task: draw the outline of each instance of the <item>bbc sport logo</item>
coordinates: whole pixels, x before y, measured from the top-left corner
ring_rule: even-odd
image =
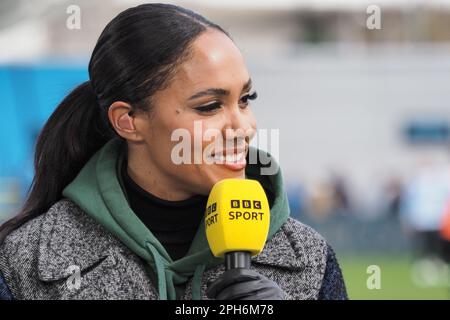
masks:
[[[247,209],[261,209],[261,201],[257,200],[231,200],[231,208],[236,209],[242,209],[240,208]],[[251,205],[253,201],[253,206],[251,206]],[[242,206],[241,204],[242,202]]]

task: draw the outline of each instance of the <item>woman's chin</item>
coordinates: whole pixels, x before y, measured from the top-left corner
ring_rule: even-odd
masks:
[[[220,181],[226,179],[245,179],[245,167],[240,170],[230,170],[219,165],[214,165],[214,169],[208,166],[207,170],[203,171],[201,175],[205,178],[203,186],[210,191],[213,186]]]
[[[231,170],[224,168],[221,169],[223,170],[218,171],[216,175],[214,175],[215,177],[215,182],[213,183],[216,183],[222,180],[227,179],[235,178],[236,179],[241,179],[245,178],[245,168],[244,168],[240,170]]]

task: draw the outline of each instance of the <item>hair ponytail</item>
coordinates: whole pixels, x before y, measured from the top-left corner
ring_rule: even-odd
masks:
[[[108,108],[115,101],[123,101],[130,104],[134,110],[149,111],[152,106],[151,98],[155,92],[165,87],[172,78],[178,65],[189,57],[191,43],[202,33],[208,29],[215,29],[228,35],[222,28],[192,11],[171,4],[145,4],[125,10],[113,19],[105,28],[99,38],[89,61],[89,72],[90,80],[80,85],[65,98],[52,114],[37,138],[34,163],[35,173],[30,192],[19,214],[0,227],[0,244],[9,232],[29,220],[45,212],[61,198],[63,189],[73,180],[91,156],[109,140],[117,135],[110,124],[107,115]]]
[[[113,136],[113,131],[101,115],[101,110],[89,80],[76,87],[57,107],[48,120],[37,138],[35,149],[34,164],[35,174],[26,200],[19,214],[2,225],[0,229],[0,244],[8,233],[20,225],[46,211],[62,197],[62,191],[75,177],[90,157]]]

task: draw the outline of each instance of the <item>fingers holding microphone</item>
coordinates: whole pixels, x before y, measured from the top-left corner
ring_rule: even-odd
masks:
[[[273,281],[253,270],[241,268],[226,270],[217,280],[210,285],[206,293],[208,298],[219,300],[283,300],[284,296],[283,290]]]

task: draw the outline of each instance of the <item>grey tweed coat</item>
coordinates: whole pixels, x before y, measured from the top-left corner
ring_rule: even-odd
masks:
[[[63,199],[56,203],[44,214],[28,222],[10,234],[0,247],[0,297],[19,299],[144,299],[151,300],[158,299],[158,292],[148,275],[145,262],[132,252],[110,233],[68,199]],[[264,249],[257,257],[253,258],[252,268],[274,281],[285,291],[285,299],[346,299],[347,295],[341,272],[332,249],[320,235],[309,227],[289,217],[289,219],[266,244]],[[217,266],[204,272],[201,285],[202,298],[207,299],[205,292],[208,285],[224,272],[224,266]],[[189,279],[183,299],[192,299],[192,279]],[[74,269],[79,271],[78,283],[74,282]]]

